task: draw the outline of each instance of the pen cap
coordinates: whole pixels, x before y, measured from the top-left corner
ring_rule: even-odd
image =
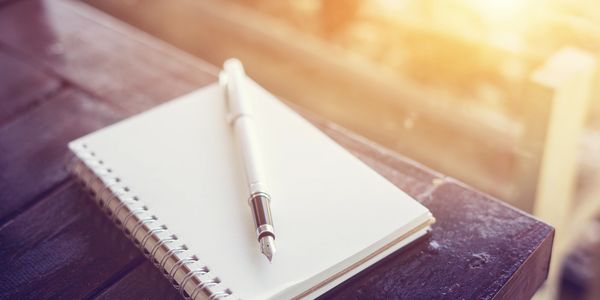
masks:
[[[245,84],[246,86],[246,77],[242,63],[238,59],[232,58],[225,61],[224,66],[224,71],[226,78],[226,86],[228,107],[231,119],[235,120],[243,115],[250,116],[252,113],[251,105],[246,97]]]

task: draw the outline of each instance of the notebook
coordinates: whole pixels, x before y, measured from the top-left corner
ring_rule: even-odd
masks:
[[[271,204],[278,251],[271,264],[259,252],[250,209],[246,201],[248,194],[243,172],[243,165],[226,117],[226,104],[222,87],[216,83],[71,142],[69,146],[76,158],[71,170],[95,196],[98,203],[171,281],[184,296],[194,299],[270,299],[313,298],[318,296],[426,233],[434,219],[427,209],[367,166],[257,84],[249,80],[247,91],[255,107],[256,125],[271,189]]]

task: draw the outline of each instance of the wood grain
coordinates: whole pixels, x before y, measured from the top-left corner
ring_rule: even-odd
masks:
[[[99,295],[97,299],[107,299],[105,300],[120,299],[126,300],[133,299],[158,300],[181,299],[181,296],[150,261],[146,261],[135,269],[125,277]]]
[[[70,82],[102,99],[113,102],[131,113],[138,112],[158,103],[188,92],[210,81],[214,81],[215,68],[183,55],[169,55],[170,59],[165,59],[165,51],[176,52],[163,44],[144,38],[140,33],[137,39],[128,38],[131,30],[122,25],[112,29],[109,20],[102,25],[89,18],[100,15],[89,12],[83,4],[60,1],[21,1],[5,8],[0,15],[0,41],[21,52],[32,61],[52,70]]]
[[[116,227],[95,207],[92,201],[79,185],[69,182],[0,229],[0,286],[0,299],[82,299],[115,274],[125,268],[135,258],[141,255]]]
[[[34,109],[22,115],[17,119],[0,128],[0,199],[0,221],[26,205],[53,186],[67,178],[68,174],[65,168],[66,164],[71,156],[67,150],[67,143],[71,140],[112,123],[123,116],[105,105],[80,92],[68,89],[61,92]]]
[[[43,101],[46,95],[55,91],[60,87],[60,81],[53,77],[46,74],[7,52],[4,48],[0,46],[0,100],[0,124],[6,123],[12,117],[26,110],[37,103]]]

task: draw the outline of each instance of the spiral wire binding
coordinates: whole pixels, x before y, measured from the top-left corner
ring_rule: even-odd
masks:
[[[120,178],[116,176],[111,168],[106,167],[104,162],[85,144],[81,143],[72,148],[80,159],[71,164],[71,170],[95,197],[98,204],[142,251],[157,266],[184,298],[189,299],[196,299],[202,295],[212,300],[222,299],[233,295],[230,289],[215,290],[222,283],[218,277],[210,277],[210,270],[207,266],[200,263],[198,258],[194,254],[190,254],[187,246],[179,242],[177,236],[168,232],[168,227],[160,222],[156,216],[150,213],[148,207],[143,204],[137,196],[132,194],[129,188],[121,182]],[[179,271],[185,272],[179,284],[174,278]],[[195,284],[189,293],[184,288],[190,283]],[[166,252],[158,259],[159,250],[167,248]],[[156,242],[149,251],[149,244],[154,238]],[[146,231],[141,239],[136,238],[140,232]],[[175,261],[167,271],[167,264],[171,260]],[[130,231],[128,225],[132,221],[136,222]],[[124,211],[128,211],[124,218],[118,219]],[[113,207],[110,206],[113,201],[118,203]]]

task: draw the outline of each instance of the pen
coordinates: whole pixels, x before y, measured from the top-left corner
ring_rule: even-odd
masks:
[[[244,70],[240,61],[236,59],[228,59],[224,64],[224,68],[220,75],[220,83],[225,86],[226,97],[231,125],[234,131],[242,157],[249,191],[248,203],[251,208],[260,250],[271,263],[276,250],[274,245],[275,235],[270,206],[271,199],[267,189],[261,158],[260,146],[256,136],[256,129],[251,100],[245,92],[246,78]]]

